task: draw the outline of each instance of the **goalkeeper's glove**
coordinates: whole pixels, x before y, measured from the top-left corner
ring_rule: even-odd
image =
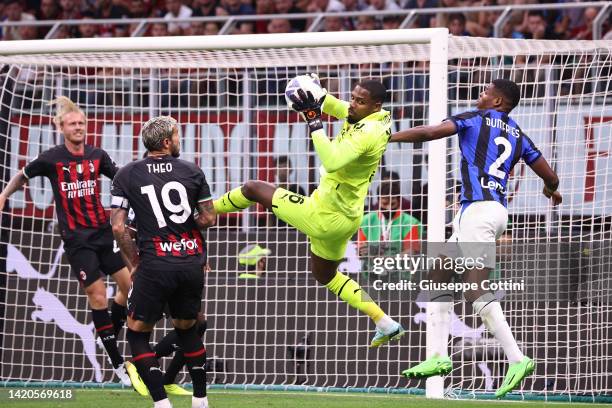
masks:
[[[305,91],[301,89],[297,89],[297,95],[291,95],[290,98],[293,103],[293,109],[299,112],[307,123],[311,132],[324,128],[321,119],[321,107],[323,102],[323,98],[318,101],[316,100],[310,91]]]

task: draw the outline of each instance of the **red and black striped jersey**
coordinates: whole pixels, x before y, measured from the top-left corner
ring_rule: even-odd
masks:
[[[119,169],[104,150],[86,144],[83,155],[76,155],[70,152],[65,145],[60,145],[43,152],[34,160],[24,167],[23,174],[28,179],[39,176],[45,176],[51,181],[56,207],[57,216],[60,226],[60,232],[67,246],[78,246],[101,229],[111,228],[107,216],[100,199],[100,187],[99,178],[102,173],[112,180]]]
[[[204,264],[206,260],[206,244],[195,222],[194,213],[199,202],[210,200],[211,196],[209,186],[201,169],[195,164],[168,155],[149,157],[131,163],[121,168],[114,179],[111,191],[113,208],[133,209],[134,219],[138,226],[137,239],[141,262],[151,268],[165,268],[171,265]]]

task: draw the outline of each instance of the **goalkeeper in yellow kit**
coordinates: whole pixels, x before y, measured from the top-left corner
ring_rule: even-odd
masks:
[[[353,88],[350,103],[338,99],[329,94],[317,101],[311,93],[299,89],[296,95],[292,96],[293,108],[301,114],[307,122],[315,149],[322,163],[320,184],[310,197],[302,196],[264,181],[248,181],[243,185],[228,192],[213,203],[218,214],[240,211],[257,202],[273,212],[277,217],[309,236],[313,275],[316,280],[350,305],[368,315],[376,323],[377,331],[369,346],[375,347],[400,338],[404,333],[404,328],[386,314],[355,281],[339,272],[336,268],[344,257],[347,243],[358,229],[363,215],[364,201],[369,187],[391,135],[391,113],[381,108],[386,94],[386,88],[381,82],[374,80],[363,80]],[[346,119],[340,132],[332,141],[327,137],[321,118],[321,111],[339,119]]]

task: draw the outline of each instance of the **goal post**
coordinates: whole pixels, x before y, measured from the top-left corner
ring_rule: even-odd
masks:
[[[565,204],[552,210],[541,194],[541,184],[525,165],[517,165],[509,185],[511,227],[504,241],[509,248],[499,262],[498,273],[526,281],[533,291],[502,298],[507,319],[523,351],[535,359],[538,369],[522,384],[521,398],[601,398],[612,393],[609,364],[612,360],[609,241],[612,224],[612,175],[609,95],[612,66],[612,41],[538,41],[450,37],[446,29],[280,34],[276,35],[56,40],[0,43],[0,167],[10,177],[41,152],[62,141],[52,125],[48,101],[59,95],[71,97],[87,114],[87,142],[104,148],[120,167],[142,156],[144,149],[139,139],[140,126],[153,115],[173,115],[180,125],[182,157],[202,167],[215,197],[251,178],[282,184],[310,193],[319,181],[319,162],[304,124],[286,105],[283,93],[286,82],[295,75],[316,72],[329,92],[348,101],[355,82],[367,77],[381,78],[390,92],[384,107],[392,113],[392,131],[439,122],[449,115],[473,109],[479,92],[495,77],[511,78],[521,86],[522,102],[512,115],[558,172]],[[409,331],[402,341],[376,351],[367,348],[374,326],[311,279],[307,239],[272,217],[259,205],[246,213],[222,217],[207,235],[212,271],[207,274],[203,308],[209,321],[205,342],[210,359],[209,382],[231,386],[340,388],[422,393],[423,384],[400,377],[399,373],[427,356],[426,307],[407,293],[378,290],[371,260],[359,256],[354,237],[339,268],[359,282],[391,317],[397,317]],[[51,188],[47,180],[33,178],[26,189],[14,194],[1,217],[0,277],[3,283],[1,337],[3,360],[0,377],[5,381],[112,382],[112,370],[95,340],[85,299],[67,265],[54,220]],[[447,239],[452,215],[456,209],[459,153],[456,137],[421,145],[389,144],[366,201],[366,212],[377,212],[380,173],[392,171],[399,176],[404,210],[420,222],[420,239],[438,243]],[[488,395],[502,380],[507,365],[499,346],[466,304],[457,302],[448,348],[455,367],[448,377],[427,380],[428,397]],[[239,254],[250,244],[268,248],[266,271],[259,279],[244,279],[239,276],[254,269],[239,263]],[[339,133],[343,122],[325,118],[329,136]],[[164,320],[155,329],[153,340],[158,341],[171,326]],[[101,179],[103,203],[109,205],[110,181]],[[122,352],[129,352],[122,333],[119,340]],[[279,166],[286,158],[291,164],[290,171]],[[382,251],[381,241],[367,241]],[[116,289],[109,279],[109,296]]]
[[[253,36],[227,35],[205,36],[181,36],[155,37],[153,41],[150,37],[76,39],[17,41],[12,41],[2,44],[0,55],[60,54],[116,52],[163,52],[229,50],[245,50],[275,48],[316,48],[340,46],[410,44],[428,44],[435,40],[443,48],[444,37],[448,37],[448,28],[425,28],[421,29],[354,31],[348,33],[334,32],[264,34]],[[445,52],[441,48],[436,54]]]
[[[429,125],[436,125],[448,116],[448,33],[441,32],[432,38],[430,53],[430,79],[429,102]],[[428,190],[428,214],[445,214],[446,190],[446,139],[440,139],[428,143],[428,186],[433,187]],[[445,242],[445,218],[440,217],[428,217],[427,232],[427,240],[434,243]],[[438,375],[426,379],[426,397],[431,398],[442,398],[444,394],[444,379]],[[437,335],[435,328],[428,324],[426,328],[426,339],[429,339]],[[432,357],[431,341],[426,340],[426,357]]]

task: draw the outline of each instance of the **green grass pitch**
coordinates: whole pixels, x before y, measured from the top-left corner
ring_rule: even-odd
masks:
[[[496,408],[539,407],[558,408],[581,407],[612,407],[612,404],[596,404],[564,403],[533,401],[534,402],[498,401],[486,400],[482,401],[454,400],[437,401],[413,396],[349,393],[325,393],[269,391],[236,391],[210,390],[209,395],[210,408],[288,408],[389,408],[431,408],[443,406],[447,408],[490,407]],[[5,408],[110,408],[124,408],[153,407],[152,400],[138,396],[135,392],[128,390],[96,389],[74,389],[75,399],[66,401],[10,401],[7,397],[7,388],[1,391],[0,407]],[[190,407],[191,397],[170,397],[174,407]]]

